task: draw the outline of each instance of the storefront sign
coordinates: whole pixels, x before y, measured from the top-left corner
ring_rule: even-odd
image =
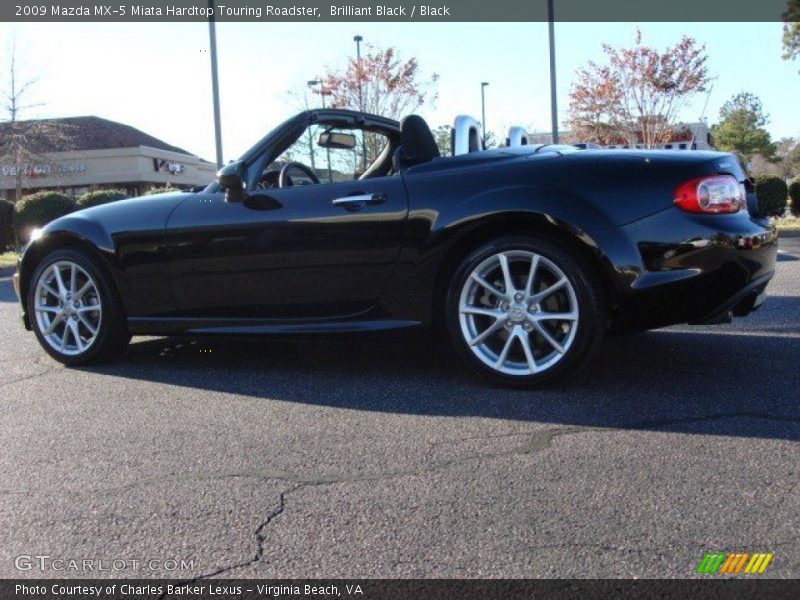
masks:
[[[67,175],[86,172],[87,168],[84,163],[67,163],[63,164],[56,164],[26,165],[20,168],[23,175],[27,177],[43,177],[59,175]],[[3,165],[0,169],[0,175],[4,177],[16,177],[18,173],[17,167]]]

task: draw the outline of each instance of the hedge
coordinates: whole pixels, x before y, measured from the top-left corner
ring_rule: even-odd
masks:
[[[779,217],[783,215],[787,206],[788,187],[785,182],[781,177],[769,175],[759,175],[755,177],[755,189],[758,201],[759,210],[760,214],[764,216]]]
[[[108,190],[99,190],[85,193],[77,200],[76,204],[78,209],[88,208],[120,200],[127,198],[127,194],[123,191],[115,189]]]
[[[25,196],[16,204],[14,224],[18,232],[21,241],[27,241],[32,230],[75,210],[75,201],[69,196],[55,192],[41,192]]]
[[[145,191],[143,195],[147,196],[148,195],[152,195],[170,192],[180,192],[182,189],[168,185],[164,187],[154,186]]]
[[[14,204],[9,201],[4,199],[0,199],[0,254],[8,249],[13,248],[14,244],[13,222],[14,218]]]
[[[791,202],[790,209],[792,214],[797,217],[800,217],[800,180],[796,180],[791,183],[788,189],[791,198]]]

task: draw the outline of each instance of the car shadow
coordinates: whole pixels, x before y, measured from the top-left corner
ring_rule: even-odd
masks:
[[[800,440],[800,364],[800,338],[795,320],[785,328],[775,327],[777,315],[800,315],[800,297],[770,298],[768,314],[756,313],[747,329],[737,328],[737,323],[714,327],[685,327],[607,338],[590,366],[580,375],[558,386],[532,391],[507,389],[489,384],[469,375],[441,344],[362,340],[336,341],[284,339],[159,338],[133,342],[124,359],[111,365],[86,369],[94,373],[259,398],[348,409],[417,415],[478,417],[577,426],[634,429]]]

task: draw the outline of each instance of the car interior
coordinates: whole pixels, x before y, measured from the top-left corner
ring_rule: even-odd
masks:
[[[318,136],[308,136],[316,139],[315,146],[324,149],[330,161],[331,151],[349,153],[355,158],[357,147],[362,143],[359,136],[373,135],[385,138],[376,158],[361,172],[352,172],[352,178],[361,180],[398,174],[412,167],[442,157],[436,140],[427,122],[419,115],[409,115],[401,120],[399,136],[390,136],[384,131],[379,132],[331,125],[325,126]],[[298,161],[282,156],[268,165],[257,185],[257,189],[266,189],[298,185],[309,185],[347,179],[351,176],[337,164],[337,168],[329,170],[324,164],[324,159],[309,167],[307,161]],[[452,156],[484,150],[480,122],[468,115],[460,115],[455,119],[451,132]],[[506,139],[506,146],[513,147],[529,144],[525,127],[512,126]],[[295,144],[302,142],[310,148],[311,142],[306,142],[304,133]]]

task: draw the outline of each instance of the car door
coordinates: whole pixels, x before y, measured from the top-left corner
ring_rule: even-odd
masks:
[[[408,208],[406,191],[401,175],[253,191],[242,202],[227,202],[221,193],[205,195],[182,203],[169,218],[166,231],[169,266],[175,303],[180,313],[187,316],[301,319],[351,316],[368,310],[375,305],[391,277],[402,243]]]

